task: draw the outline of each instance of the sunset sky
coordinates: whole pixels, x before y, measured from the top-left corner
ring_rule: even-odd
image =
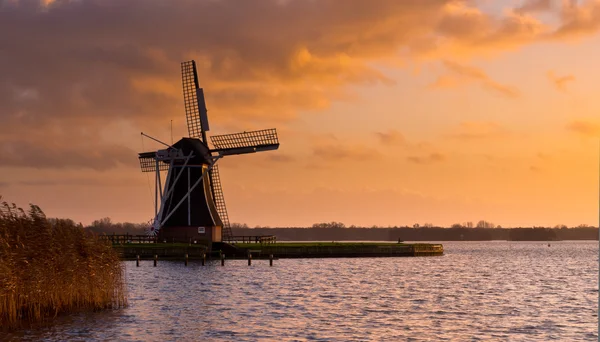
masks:
[[[209,135],[276,127],[282,144],[277,151],[224,158],[219,164],[231,222],[273,226],[306,226],[318,222],[339,221],[349,225],[406,225],[430,223],[442,226],[483,219],[505,226],[596,225],[598,221],[598,141],[600,133],[600,0],[470,0],[252,0],[0,0],[0,196],[23,207],[31,202],[40,205],[48,216],[71,218],[86,224],[105,215],[116,221],[143,222],[153,218],[153,177],[140,172],[137,153],[162,147],[140,136],[141,131],[169,142],[171,119],[175,140],[187,134],[181,86],[180,62],[195,58],[205,93],[211,128]]]

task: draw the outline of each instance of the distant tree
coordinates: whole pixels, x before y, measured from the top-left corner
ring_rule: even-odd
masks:
[[[458,223],[456,223],[452,225],[451,228],[457,229],[460,228],[464,228],[464,226]]]
[[[90,225],[86,227],[90,231],[101,234],[102,233],[113,234],[111,233],[119,234],[123,234],[127,233],[133,235],[144,234],[145,230],[149,224],[147,223],[132,223],[128,222],[120,223],[113,223],[109,216],[101,219],[95,220]]]
[[[563,224],[560,224],[553,227],[556,229],[568,229],[568,227],[567,226]]]
[[[422,226],[425,228],[433,228],[433,224],[429,223],[426,223]]]
[[[101,228],[107,228],[113,225],[112,222],[112,221],[109,217],[105,217],[98,220],[94,220],[91,225],[92,227]]]
[[[331,221],[333,222],[325,223],[316,223],[312,225],[312,228],[327,228],[325,229],[332,228],[345,228],[345,226],[343,223],[339,222]]]
[[[47,220],[51,225],[56,226],[62,225],[64,226],[80,226],[81,224],[80,222],[79,225],[78,225],[71,219],[51,218],[47,218]]]
[[[502,229],[502,226],[501,225],[497,225],[496,228],[497,229]]]
[[[466,221],[463,225],[464,227],[469,228],[473,228],[473,222],[469,221],[467,223]]]
[[[413,226],[413,228],[418,228],[421,226],[417,223],[416,222]]]
[[[494,228],[494,224],[490,222],[483,220],[481,220],[477,223],[476,228]]]
[[[248,225],[244,223],[245,224],[237,223],[231,223],[230,226],[233,229],[249,229]]]

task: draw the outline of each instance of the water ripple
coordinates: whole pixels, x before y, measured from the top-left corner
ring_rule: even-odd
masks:
[[[133,262],[125,262],[129,288],[130,307],[117,311],[72,315],[59,318],[52,326],[0,337],[4,340],[47,340],[193,341],[198,340],[221,341],[426,341],[430,340],[591,341],[597,340],[598,242],[553,242],[551,249],[544,243],[495,242],[491,243],[445,242],[446,256],[418,258],[280,259],[271,268],[266,260],[255,260],[250,268],[243,260],[228,260],[226,267],[221,267],[219,261],[211,261],[204,267],[192,261],[187,268],[180,262],[161,261],[155,269],[150,261],[143,261],[138,269]]]

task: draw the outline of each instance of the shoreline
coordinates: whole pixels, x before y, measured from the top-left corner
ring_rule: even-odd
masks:
[[[217,243],[210,246],[205,245],[165,244],[134,243],[121,245],[113,245],[113,249],[118,253],[121,260],[148,260],[156,258],[166,260],[184,260],[187,254],[187,260],[209,260],[220,259],[224,255],[226,259],[246,259],[250,254],[252,258],[265,259],[272,257],[276,259],[289,258],[331,258],[354,257],[401,257],[424,256],[440,256],[444,254],[443,244],[417,243],[369,242],[279,242],[268,244],[237,244]]]

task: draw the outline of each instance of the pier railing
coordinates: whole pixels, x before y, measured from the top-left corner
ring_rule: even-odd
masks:
[[[121,234],[117,235],[116,233],[111,235],[100,235],[100,239],[105,240],[111,241],[112,244],[141,243],[158,243],[156,236],[141,235]]]
[[[99,235],[100,239],[109,241],[113,244],[143,243],[159,243],[158,238],[155,236],[140,235],[122,234],[113,234],[109,235],[107,234],[105,235]],[[234,243],[245,243],[268,244],[272,244],[276,243],[276,235],[244,236],[243,236],[232,236],[223,242]]]
[[[243,236],[239,235],[241,236],[232,236],[226,241],[224,242],[233,243],[247,243],[268,244],[272,244],[276,243],[276,236],[274,235],[249,236]]]

